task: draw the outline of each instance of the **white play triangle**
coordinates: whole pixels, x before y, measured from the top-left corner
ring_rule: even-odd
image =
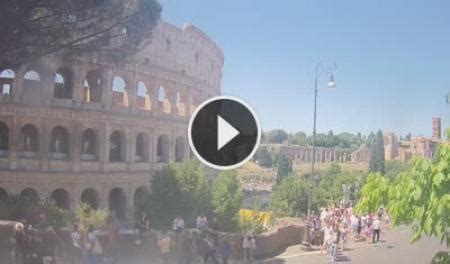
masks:
[[[229,142],[238,135],[240,134],[240,132],[226,121],[220,116],[218,114],[217,119],[217,149],[218,151]]]

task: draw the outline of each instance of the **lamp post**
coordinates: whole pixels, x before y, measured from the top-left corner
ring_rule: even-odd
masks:
[[[316,131],[317,109],[317,104],[318,82],[320,77],[324,75],[329,75],[329,80],[327,83],[328,88],[336,88],[336,83],[334,79],[334,75],[333,75],[337,68],[336,64],[334,62],[326,61],[322,61],[317,64],[315,71],[314,96],[314,110],[313,133],[313,147],[312,168],[310,180],[311,186],[308,197],[307,210],[307,216],[306,220],[307,226],[307,232],[308,242],[310,241],[309,232],[310,234],[309,225],[309,221],[311,210],[312,198],[312,194],[314,185],[314,181],[316,177],[315,172],[316,147]]]

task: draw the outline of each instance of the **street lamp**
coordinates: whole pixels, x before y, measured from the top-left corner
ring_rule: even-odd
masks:
[[[310,233],[308,221],[310,217],[311,206],[312,202],[312,190],[314,186],[315,170],[316,148],[316,131],[317,109],[317,103],[318,83],[320,76],[329,76],[329,79],[327,83],[328,88],[336,88],[336,83],[334,79],[334,74],[337,68],[336,64],[334,62],[326,61],[322,61],[317,64],[315,72],[314,100],[314,111],[313,134],[313,148],[312,167],[312,171],[310,179],[311,186],[308,197],[306,224],[307,222],[307,230],[308,242],[310,241],[309,234]]]

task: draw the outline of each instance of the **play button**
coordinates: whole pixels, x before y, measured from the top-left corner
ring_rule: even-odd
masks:
[[[193,153],[198,157],[200,161],[209,166],[216,169],[231,169],[236,168],[248,161],[256,151],[261,136],[259,122],[253,110],[243,101],[234,97],[226,96],[219,96],[210,99],[202,103],[193,114],[190,120],[189,127],[189,143]]]
[[[218,151],[225,145],[239,134],[239,131],[232,126],[219,115],[217,116],[218,120],[218,129],[217,127],[218,134],[217,132],[218,137],[217,142],[218,140],[218,145],[217,149]]]

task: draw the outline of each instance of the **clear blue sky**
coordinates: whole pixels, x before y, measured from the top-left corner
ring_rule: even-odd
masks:
[[[318,105],[318,131],[359,132],[366,134],[371,131],[380,129],[404,135],[409,132],[415,135],[431,136],[431,117],[440,116],[443,120],[442,127],[450,127],[450,105],[445,104],[445,96],[450,90],[450,1],[435,1],[368,1],[352,0],[266,1],[232,0],[222,1],[200,0],[162,0],[163,9],[162,18],[176,25],[191,22],[212,37],[223,49],[225,56],[222,85],[222,93],[238,96],[249,102],[258,114],[264,130],[282,128],[291,131],[301,130],[308,133],[312,132],[314,67],[321,59],[333,59],[339,67],[336,74],[337,90],[326,89],[326,79],[320,82]]]

